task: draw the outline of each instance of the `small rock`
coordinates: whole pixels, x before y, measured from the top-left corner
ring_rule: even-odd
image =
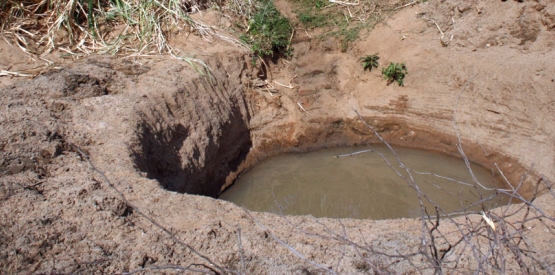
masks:
[[[463,13],[471,9],[471,4],[467,3],[464,3],[462,4],[457,7],[457,10],[461,13]]]
[[[25,167],[25,164],[21,163],[17,160],[13,162],[12,163],[12,164],[8,166],[8,174],[10,174],[14,175],[19,173],[23,171]]]

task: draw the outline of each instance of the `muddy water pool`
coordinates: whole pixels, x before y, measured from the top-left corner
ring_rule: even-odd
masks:
[[[386,146],[368,146],[337,148],[330,148],[302,154],[284,154],[266,159],[244,174],[219,197],[221,199],[233,202],[250,210],[288,215],[311,215],[316,217],[386,219],[420,217],[422,212],[417,192],[412,184],[411,177],[402,166],[408,167],[416,185],[427,198],[421,196],[429,215],[435,215],[435,207],[428,199],[434,202],[446,213],[456,213],[464,210],[477,211],[506,204],[509,200],[491,190],[485,190],[476,183],[463,160],[450,156],[422,150],[394,147],[395,154],[401,159],[401,166],[395,156]],[[471,164],[471,168],[475,178],[482,185],[488,188],[505,188],[500,181],[495,179],[492,172],[480,166]],[[376,151],[360,153],[349,156],[340,156],[371,149]],[[480,201],[484,201],[478,205],[471,205]],[[400,175],[394,171],[392,167],[399,171]],[[391,167],[384,159],[390,161]]]

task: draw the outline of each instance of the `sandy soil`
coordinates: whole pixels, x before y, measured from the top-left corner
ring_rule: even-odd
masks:
[[[299,30],[295,38],[293,59],[269,64],[273,75],[265,81],[256,79],[259,73],[244,50],[220,40],[209,42],[193,36],[173,42],[183,50],[197,54],[211,69],[213,75],[202,74],[184,62],[161,57],[137,60],[92,56],[75,62],[61,59],[58,67],[32,79],[0,77],[0,172],[0,274],[51,273],[105,274],[131,271],[173,273],[177,267],[225,272],[220,267],[248,274],[297,274],[434,273],[432,265],[422,252],[422,221],[405,219],[384,221],[316,219],[309,217],[283,217],[266,213],[250,213],[231,203],[214,199],[238,174],[266,156],[283,152],[378,141],[374,133],[357,117],[355,110],[390,143],[457,154],[459,137],[467,157],[504,175],[515,186],[522,181],[521,193],[529,198],[542,177],[546,183],[555,178],[555,94],[555,35],[555,9],[546,1],[436,1],[402,8],[343,54],[336,40],[321,41]],[[523,238],[535,260],[507,256],[504,273],[552,273],[555,263],[553,221],[535,219],[520,224]],[[359,60],[362,55],[380,53],[382,66],[392,62],[405,62],[409,71],[404,87],[386,84],[378,71],[363,71]],[[0,44],[0,69],[13,71],[36,67],[16,47]],[[470,273],[480,265],[469,249],[446,255],[445,268],[452,273]],[[554,197],[546,194],[534,200],[535,212],[555,218]],[[225,18],[216,11],[206,11],[201,19],[209,24],[226,27]],[[453,241],[459,236],[453,222],[444,222],[439,231]],[[485,225],[478,214],[457,218],[471,226]],[[512,224],[522,220],[523,210],[500,222]],[[277,6],[292,17],[289,2],[279,1]],[[493,211],[499,215],[520,205]],[[268,83],[275,87],[272,93],[264,89]],[[522,262],[534,268],[522,271]],[[97,170],[91,169],[87,155]],[[499,271],[485,268],[489,274]]]

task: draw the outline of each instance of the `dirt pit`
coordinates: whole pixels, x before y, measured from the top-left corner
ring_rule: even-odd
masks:
[[[177,269],[200,269],[209,273],[279,274],[340,274],[437,272],[472,273],[477,269],[488,273],[550,273],[555,263],[553,226],[555,213],[551,185],[555,175],[554,81],[553,12],[546,1],[506,2],[429,1],[401,9],[342,54],[331,40],[322,42],[298,30],[292,60],[271,64],[273,93],[261,88],[248,54],[222,41],[212,44],[191,36],[189,45],[202,45],[202,52],[190,49],[212,69],[213,78],[205,78],[186,63],[161,57],[137,60],[92,56],[29,80],[3,81],[0,91],[0,150],[2,175],[0,179],[0,268],[3,273],[120,273],[129,271],[170,273]],[[455,218],[449,217],[439,220],[405,219],[379,221],[285,216],[245,211],[230,203],[214,199],[244,170],[268,156],[278,153],[380,141],[368,125],[392,144],[466,156],[496,173],[529,202]],[[386,84],[379,73],[362,70],[359,57],[380,52],[382,64],[405,62],[409,70],[404,87]],[[294,89],[282,87],[273,82],[296,84]]]

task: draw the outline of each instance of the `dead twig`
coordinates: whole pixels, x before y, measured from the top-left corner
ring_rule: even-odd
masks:
[[[124,275],[129,275],[141,272],[151,271],[158,270],[168,270],[185,271],[189,271],[202,274],[216,274],[213,272],[207,272],[206,270],[193,267],[192,268],[193,264],[186,267],[179,266],[177,265],[155,266],[150,266],[143,268],[139,268],[129,272],[123,273],[121,274]],[[210,268],[208,266],[204,265],[198,265],[206,268]]]
[[[357,6],[360,4],[357,0],[357,2],[350,2],[334,0],[329,0],[329,2],[341,5],[348,6]]]
[[[411,2],[406,4],[398,7],[393,10],[398,10],[403,8],[411,6],[419,2],[417,1],[413,1]]]
[[[33,77],[36,75],[30,74],[21,73],[17,72],[14,72],[3,70],[0,71],[0,76],[7,76],[24,77]]]
[[[440,27],[434,19],[427,19],[432,22],[436,25],[436,26],[438,30],[441,34],[440,40],[441,38],[442,40],[445,36],[444,32],[442,31]]]
[[[241,268],[242,274],[240,275],[246,275],[246,268],[244,258],[244,250],[242,245],[241,236],[241,230],[239,227],[237,230],[237,238],[239,249],[240,254],[241,258]]]
[[[294,79],[299,75],[295,75],[289,82],[289,85],[285,85],[275,80],[272,82],[274,82],[279,85],[286,88],[293,89],[299,87],[297,84],[297,86],[293,86],[292,83],[293,79]]]
[[[81,150],[77,145],[71,144],[70,146],[87,162],[93,171],[100,175],[103,180],[119,195],[127,207],[132,209],[134,213],[136,213],[141,216],[147,220],[153,225],[161,230],[169,236],[172,240],[181,245],[189,249],[191,252],[207,262],[208,262],[208,265],[200,264],[193,264],[206,267],[207,269],[211,271],[215,274],[237,273],[231,270],[222,267],[218,264],[214,262],[206,256],[199,252],[188,244],[180,240],[176,235],[166,228],[157,222],[152,218],[144,213],[137,207],[129,202],[126,198],[124,194],[109,180],[105,173],[101,171],[93,164],[88,155]],[[187,266],[184,270],[188,270],[197,272],[201,271],[193,270]],[[201,273],[211,274],[205,270]],[[174,269],[179,266],[170,266]]]
[[[243,207],[244,212],[267,234],[273,239],[280,244],[286,248],[295,255],[306,262],[314,266],[331,274],[337,275],[333,270],[310,260],[291,246],[275,236],[271,231],[270,229],[269,229],[257,220],[249,211],[244,208]]]
[[[308,113],[308,112],[302,105],[299,101],[297,101],[297,105],[301,108],[300,109],[306,113]]]
[[[372,149],[368,150],[363,150],[347,154],[333,156],[336,158],[339,158],[344,157],[351,156],[363,153],[369,152],[373,152],[373,150]]]

